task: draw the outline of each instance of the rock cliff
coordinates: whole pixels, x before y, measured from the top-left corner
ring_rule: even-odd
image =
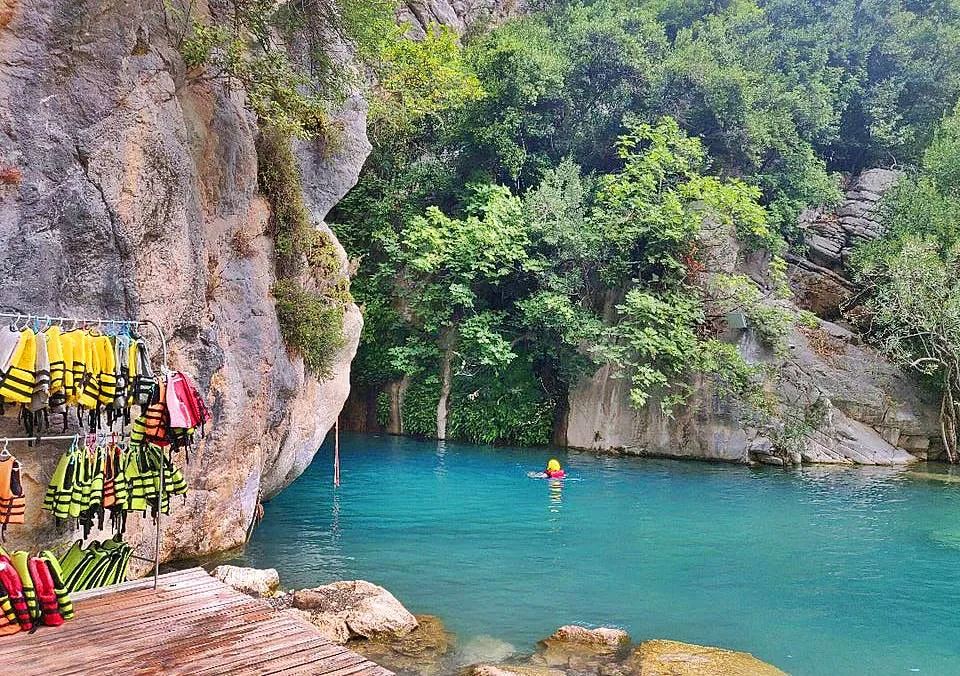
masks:
[[[409,25],[410,35],[414,37],[422,37],[431,24],[443,24],[462,34],[472,25],[485,22],[496,23],[523,12],[524,0],[408,0],[401,3],[398,12],[398,17],[401,22]]]
[[[779,403],[774,434],[753,426],[753,420],[733,403],[715,395],[708,382],[701,381],[689,403],[667,418],[655,404],[640,412],[629,406],[629,383],[606,365],[574,385],[570,392],[568,413],[560,434],[569,446],[597,450],[620,450],[628,453],[741,462],[758,461],[774,464],[828,463],[893,465],[938,458],[942,452],[937,414],[938,403],[874,350],[861,344],[857,336],[843,326],[828,320],[840,318],[840,304],[848,297],[853,286],[845,275],[848,256],[858,240],[878,237],[881,227],[875,220],[878,203],[884,191],[896,182],[896,173],[874,168],[852,179],[844,199],[836,208],[806,211],[800,218],[810,253],[804,258],[792,258],[789,276],[796,305],[821,316],[815,325],[794,327],[788,335],[785,354],[774,354],[760,346],[748,330],[732,336],[747,359],[773,365],[778,373],[772,386]],[[748,260],[722,262],[727,272],[750,267]]]
[[[160,324],[169,339],[171,366],[194,373],[215,416],[204,441],[184,469],[191,489],[184,501],[177,499],[162,532],[163,559],[193,556],[241,545],[260,496],[269,497],[288,485],[310,461],[342,407],[349,388],[349,368],[363,324],[357,307],[348,306],[344,322],[346,345],[336,356],[331,380],[317,381],[283,345],[270,289],[274,278],[274,248],[266,226],[271,210],[257,189],[256,123],[239,94],[214,83],[187,83],[181,58],[173,47],[162,2],[5,1],[0,6],[0,153],[0,168],[12,169],[15,178],[0,186],[0,304],[26,312],[87,317],[148,318]],[[365,136],[365,104],[355,96],[340,114],[345,140],[331,153],[307,143],[298,147],[306,199],[317,228],[333,204],[353,185],[370,148]],[[48,442],[36,448],[13,448],[25,466],[29,525],[8,530],[8,547],[47,545],[75,537],[74,531],[57,531],[38,503],[65,443]],[[153,554],[151,525],[132,518],[128,537],[144,554]],[[2,431],[16,427],[8,412]],[[348,264],[340,247],[341,276]]]

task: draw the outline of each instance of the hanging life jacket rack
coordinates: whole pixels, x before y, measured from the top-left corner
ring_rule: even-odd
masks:
[[[156,332],[160,340],[162,353],[161,374],[169,372],[167,343],[165,335],[160,326],[150,319],[136,320],[120,320],[105,318],[81,318],[33,314],[18,312],[0,312],[0,318],[14,319],[14,327],[21,322],[44,322],[47,326],[69,322],[75,329],[85,325],[110,326],[151,326]],[[162,510],[157,510],[156,521],[155,550],[153,559],[132,555],[131,558],[154,564],[153,579],[153,589],[158,588]],[[0,441],[33,443],[39,440],[75,440],[76,434],[62,435],[35,437],[0,437]],[[164,489],[165,472],[161,471],[159,475],[161,495]]]

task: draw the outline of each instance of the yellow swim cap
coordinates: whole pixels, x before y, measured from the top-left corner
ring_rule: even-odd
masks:
[[[559,461],[555,459],[550,459],[547,465],[547,469],[551,471],[559,471],[561,468]]]

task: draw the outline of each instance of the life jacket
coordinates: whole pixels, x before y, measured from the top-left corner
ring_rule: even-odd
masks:
[[[22,486],[20,466],[18,461],[12,455],[4,459],[0,459],[0,534],[2,534],[8,524],[24,524],[25,504],[26,504]]]
[[[60,626],[64,623],[64,619],[60,612],[60,608],[55,590],[54,582],[47,564],[42,558],[32,557],[28,561],[28,570],[35,586],[40,612],[40,618],[45,626]]]
[[[202,425],[210,419],[210,414],[197,390],[196,384],[189,375],[179,372],[174,372],[167,375],[166,382],[166,402],[169,413],[171,427],[191,429]]]
[[[154,389],[151,402],[142,416],[142,427],[143,437],[147,442],[161,446],[166,446],[170,444],[168,432],[170,425],[169,411],[166,405],[166,383],[161,379]],[[131,443],[134,443],[134,433],[137,427],[136,422],[131,433]]]
[[[47,338],[45,333],[36,333],[35,338],[35,347],[36,351],[34,371],[35,382],[29,408],[30,412],[37,412],[47,407],[50,391],[51,377]]]
[[[7,635],[19,632],[20,628],[9,595],[0,580],[0,636]]]
[[[84,332],[81,339],[83,345],[84,363],[84,371],[82,377],[82,386],[78,388],[77,404],[83,408],[90,410],[97,408],[101,398],[102,359],[103,355],[100,342],[101,336],[94,336]]]
[[[134,402],[142,406],[148,406],[153,399],[157,382],[154,376],[147,351],[142,341],[137,340],[131,348],[131,359],[135,359],[135,367],[130,370],[135,373],[134,382],[133,398]]]
[[[53,325],[45,331],[47,354],[49,364],[50,376],[49,390],[51,395],[63,390],[64,386],[64,374],[65,368],[63,351],[62,332],[61,328],[57,325]]]
[[[33,625],[20,577],[10,558],[4,555],[0,555],[0,581],[8,597],[16,619],[22,631],[29,631]]]
[[[76,403],[77,389],[78,385],[82,380],[83,373],[82,352],[82,347],[80,343],[80,333],[76,331],[70,331],[61,335],[61,348],[64,364],[64,385],[63,390],[65,403],[69,405]],[[77,362],[77,355],[81,361],[79,368]]]
[[[103,405],[111,405],[115,402],[117,380],[116,369],[115,348],[109,336],[104,335],[95,338],[95,347],[97,351],[100,370],[99,375],[100,392],[98,402]]]
[[[21,335],[14,327],[9,326],[4,328],[0,329],[0,371],[6,370],[10,366]]]
[[[42,508],[51,512],[56,519],[61,520],[69,517],[73,486],[75,479],[77,460],[76,445],[73,445],[59,460],[47,489]]]
[[[64,620],[71,620],[75,616],[73,605],[69,595],[67,592],[64,580],[64,575],[57,557],[47,550],[40,553],[40,557],[48,567],[53,584],[59,610]]]
[[[20,579],[22,590],[30,616],[32,624],[40,618],[40,608],[34,583],[29,571],[27,552],[21,550],[13,553],[9,558]]]
[[[34,372],[36,356],[36,336],[30,328],[25,328],[21,332],[16,346],[7,365],[5,365],[0,373],[0,397],[9,401],[22,404],[29,404],[32,398],[35,382]]]

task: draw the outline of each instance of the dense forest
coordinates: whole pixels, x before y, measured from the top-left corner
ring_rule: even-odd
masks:
[[[438,27],[404,56],[442,74],[443,86],[435,90],[415,81],[391,84],[394,91],[425,95],[424,114],[372,117],[373,151],[358,184],[331,216],[336,233],[359,264],[352,292],[364,308],[366,325],[354,373],[355,386],[377,394],[379,423],[396,431],[485,442],[546,443],[572,381],[604,362],[616,364],[631,381],[632,404],[673,406],[685,400],[693,373],[708,374],[729,393],[761,408],[763,368],[747,363],[723,337],[723,315],[739,309],[774,350],[789,322],[805,320],[777,302],[785,296],[783,253],[804,246],[795,226],[802,207],[836,202],[841,174],[877,166],[924,170],[903,184],[888,206],[896,234],[858,259],[858,272],[874,286],[900,279],[919,248],[941,264],[924,268],[929,284],[950,294],[955,219],[952,199],[956,122],[940,123],[957,102],[960,73],[960,8],[951,2],[901,3],[842,0],[701,2],[604,0],[553,4],[497,27],[477,26],[460,41]],[[903,298],[899,309],[885,295],[873,294],[879,340],[911,366],[918,357],[902,315],[943,308],[943,297]],[[719,228],[768,262],[764,276],[713,273],[709,243]],[[937,356],[916,364],[957,389],[956,359]],[[955,356],[956,335],[937,347]]]
[[[173,12],[182,27],[181,50],[194,78],[219,78],[242,89],[260,122],[260,185],[273,206],[278,280],[273,292],[284,338],[320,376],[329,375],[329,356],[341,345],[340,320],[346,302],[358,301],[366,323],[353,372],[354,394],[389,431],[483,442],[547,443],[562,416],[571,385],[605,363],[629,380],[631,404],[674,410],[704,377],[760,423],[773,414],[769,364],[748,362],[730,339],[727,317],[742,315],[760,342],[776,355],[791,325],[817,321],[790,303],[785,256],[804,254],[797,216],[807,206],[837,203],[843,178],[871,166],[898,169],[904,178],[882,204],[887,236],[855,253],[850,272],[861,286],[852,322],[889,356],[941,390],[944,445],[955,458],[960,382],[960,312],[955,307],[957,154],[960,118],[952,116],[960,90],[960,7],[952,2],[890,2],[855,0],[745,0],[698,2],[667,0],[543,1],[499,26],[476,21],[465,35],[431,25],[418,40],[396,24],[391,0],[349,0],[345,2],[245,0],[213,19]],[[327,237],[314,229],[300,192],[292,139],[318,140],[337,152],[336,108],[356,90],[369,101],[368,132],[373,149],[356,186],[327,219],[354,262],[352,287],[325,285],[336,260]]]

